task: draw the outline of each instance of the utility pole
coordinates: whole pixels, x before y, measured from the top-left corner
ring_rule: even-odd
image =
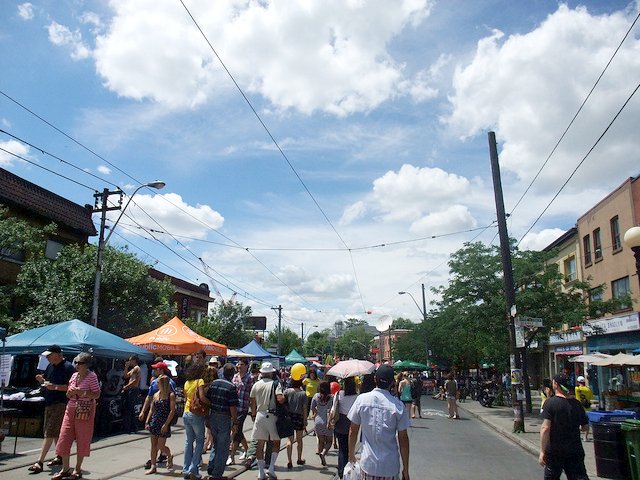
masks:
[[[94,281],[94,286],[91,315],[91,323],[94,327],[97,326],[99,301],[101,278],[101,273],[103,257],[105,246],[104,235],[105,231],[106,215],[107,211],[120,210],[122,205],[123,194],[122,190],[109,191],[106,187],[101,194],[97,192],[93,195],[95,199],[92,213],[101,212],[101,219],[98,244],[98,250],[96,264],[96,269]],[[118,206],[108,207],[108,198],[112,195],[119,195]]]
[[[423,320],[426,324],[427,315],[426,314],[426,303],[425,290],[425,286],[426,285],[422,284],[422,299],[423,307],[422,311],[423,315]]]
[[[281,336],[282,332],[281,328],[282,312],[282,306],[280,305],[277,307],[272,307],[271,309],[275,311],[276,309],[278,312],[278,338],[277,353],[278,355],[282,355],[281,350],[282,346],[281,341]]]
[[[507,228],[502,187],[495,132],[488,132],[488,138],[495,200],[503,271],[504,287],[506,302],[506,318],[508,323],[510,346],[510,369],[521,370],[522,366],[516,345],[514,318],[516,313],[515,292],[510,251],[510,245]],[[517,399],[517,383],[511,382],[512,403],[514,412],[514,420],[513,433],[525,433],[523,403]]]

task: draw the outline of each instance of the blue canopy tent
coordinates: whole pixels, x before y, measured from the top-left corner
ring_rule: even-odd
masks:
[[[283,357],[271,353],[266,350],[260,345],[254,339],[246,345],[240,349],[242,352],[253,355],[255,360],[274,359],[282,359]]]
[[[126,359],[133,355],[137,355],[141,361],[150,361],[154,359],[152,353],[115,335],[92,326],[80,320],[74,319],[33,329],[10,336],[6,340],[5,353],[13,355],[22,354],[40,354],[49,346],[53,344],[59,345],[65,354],[75,355],[81,352],[88,352],[95,356],[119,359]]]

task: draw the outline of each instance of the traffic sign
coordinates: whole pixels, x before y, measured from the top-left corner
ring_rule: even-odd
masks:
[[[527,317],[516,317],[514,321],[514,325],[519,327],[534,328],[539,328],[543,327],[543,318]]]

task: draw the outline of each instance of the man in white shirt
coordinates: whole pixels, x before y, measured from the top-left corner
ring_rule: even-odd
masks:
[[[380,366],[376,371],[375,375],[376,387],[373,391],[359,395],[350,410],[348,416],[351,423],[349,434],[349,462],[356,462],[355,449],[360,428],[362,427],[362,450],[360,465],[363,475],[363,480],[398,480],[400,471],[400,456],[402,460],[402,480],[409,480],[409,440],[407,430],[410,426],[409,413],[402,402],[389,391],[395,387],[393,367],[385,364]]]

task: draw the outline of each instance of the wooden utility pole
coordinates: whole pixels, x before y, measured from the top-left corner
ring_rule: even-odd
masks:
[[[510,245],[507,228],[501,179],[495,132],[488,132],[488,138],[495,199],[503,271],[504,287],[506,302],[506,318],[509,330],[510,348],[510,368],[521,371],[522,365],[516,345],[514,318],[516,311],[515,292],[510,251]],[[511,386],[511,395],[514,414],[514,420],[513,433],[525,433],[523,405],[522,401],[517,399],[518,384],[512,381]],[[525,377],[522,381],[528,381]]]

